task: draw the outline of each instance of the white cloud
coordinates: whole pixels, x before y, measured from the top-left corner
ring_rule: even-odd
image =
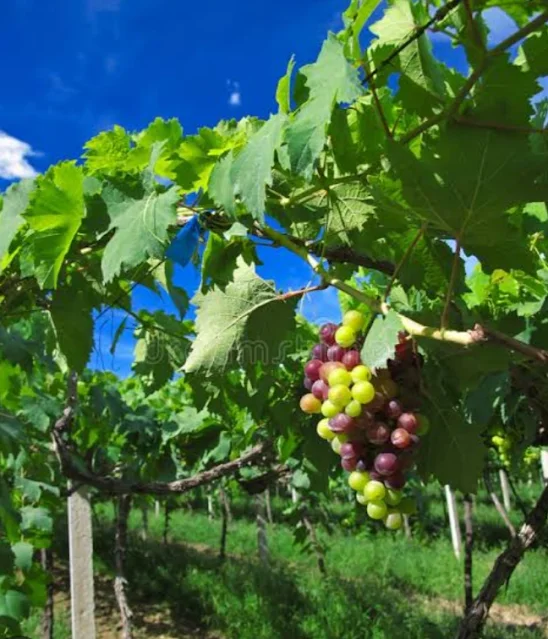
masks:
[[[0,178],[8,180],[31,178],[38,174],[27,160],[26,157],[37,155],[29,144],[0,131]]]
[[[240,86],[239,82],[228,79],[227,81],[227,85],[229,92],[228,104],[232,106],[240,106],[242,101],[241,96]]]

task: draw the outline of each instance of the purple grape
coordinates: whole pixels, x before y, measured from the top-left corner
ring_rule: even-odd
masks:
[[[370,470],[369,473],[371,480],[382,481],[384,480],[384,477],[379,473],[374,470]]]
[[[338,361],[338,362],[342,361],[343,357],[347,353],[347,349],[346,349],[339,345],[335,344],[328,348],[327,357],[329,361]]]
[[[343,469],[349,472],[354,471],[357,467],[357,459],[353,457],[351,458],[345,458],[341,459],[341,465]]]
[[[391,429],[383,422],[376,422],[366,429],[366,435],[369,442],[375,445],[379,446],[385,444],[390,438]]]
[[[411,436],[408,431],[402,428],[397,428],[392,432],[391,437],[391,442],[396,448],[401,449],[405,449],[409,447],[412,443]]]
[[[363,444],[353,441],[355,442],[347,442],[342,444],[340,450],[340,455],[342,459],[349,458],[355,458],[356,460],[363,456],[364,451]]]
[[[415,434],[418,429],[418,421],[413,413],[403,413],[398,419],[398,427],[402,428],[406,430],[411,434]]]
[[[355,350],[348,350],[343,356],[341,360],[347,369],[347,370],[351,370],[357,366],[361,363],[361,357],[359,351]]]
[[[357,463],[356,466],[356,470],[360,472],[364,472],[369,470],[371,466],[366,459],[362,458],[360,458]]]
[[[335,334],[338,328],[337,324],[331,323],[327,323],[320,328],[319,333],[321,341],[329,346],[333,345],[335,342]]]
[[[344,413],[339,413],[334,417],[329,420],[329,426],[333,432],[337,432],[348,433],[355,428],[355,420],[351,417]]]
[[[318,378],[312,385],[310,390],[315,397],[323,401],[328,398],[329,386],[322,380]]]
[[[398,459],[396,455],[392,453],[381,453],[376,456],[374,464],[375,470],[379,473],[384,476],[389,476],[394,474],[399,470],[399,466]]]
[[[328,346],[323,343],[319,343],[314,346],[311,352],[311,358],[320,360],[323,362],[327,362],[327,356]]]
[[[398,400],[392,399],[387,402],[384,409],[386,414],[388,418],[393,419],[398,419],[403,412],[403,408],[401,404]]]
[[[310,391],[312,389],[313,381],[307,377],[305,376],[303,381],[303,385],[306,389]]]
[[[305,375],[313,381],[319,380],[319,371],[323,364],[321,360],[317,359],[313,359],[306,363],[304,369]]]
[[[395,490],[399,490],[403,488],[406,484],[406,480],[404,476],[401,472],[397,472],[390,476],[391,477],[384,478],[384,483],[390,488]]]

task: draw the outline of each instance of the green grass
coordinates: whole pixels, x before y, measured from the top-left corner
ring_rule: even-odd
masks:
[[[233,511],[239,515],[229,527],[227,543],[228,559],[223,563],[218,558],[221,523],[219,519],[211,521],[203,511],[180,509],[171,514],[168,547],[162,543],[163,513],[157,517],[149,510],[149,539],[141,541],[142,517],[140,510],[132,511],[130,521],[131,538],[126,563],[130,601],[137,614],[137,639],[158,636],[146,622],[147,611],[159,612],[169,630],[169,637],[186,638],[188,626],[219,633],[227,639],[441,639],[453,637],[460,618],[446,606],[452,601],[460,609],[463,588],[462,565],[453,555],[440,494],[434,490],[426,493],[427,508],[411,540],[366,522],[353,504],[339,501],[333,504],[334,535],[329,536],[317,527],[321,540],[325,545],[328,577],[320,576],[315,557],[294,544],[292,527],[282,520],[287,501],[273,499],[273,513],[279,522],[267,528],[272,563],[267,568],[257,561],[257,533],[251,500],[233,501]],[[529,552],[496,602],[503,604],[522,604],[530,614],[545,615],[548,608],[548,556],[544,547]],[[495,511],[483,494],[479,496],[475,512],[477,548],[474,554],[474,584],[477,591],[509,536]],[[113,508],[106,503],[95,507],[98,518],[95,528],[95,563],[97,572],[107,578],[113,577]],[[541,628],[490,623],[484,636],[489,639],[539,639],[545,636]],[[65,522],[58,522],[57,545],[61,557],[66,551]],[[57,626],[55,639],[68,639],[70,633],[64,620]],[[112,598],[111,584],[102,580],[100,598]],[[25,628],[29,637],[38,639],[35,619]],[[112,625],[118,621],[115,608],[112,613]],[[520,514],[514,511],[515,524],[519,524]]]

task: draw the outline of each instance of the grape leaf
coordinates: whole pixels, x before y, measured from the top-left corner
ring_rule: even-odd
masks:
[[[0,620],[4,617],[18,621],[21,621],[29,615],[30,611],[30,607],[28,598],[26,594],[17,590],[10,589],[5,591],[0,591]]]
[[[386,367],[386,360],[394,357],[395,344],[397,343],[398,333],[403,327],[400,319],[397,313],[390,310],[386,316],[382,315],[377,317],[374,321],[366,337],[361,353],[362,359],[366,365],[372,368],[382,368]]]
[[[131,138],[124,128],[116,124],[111,130],[101,132],[96,136],[91,139],[84,145],[85,151],[86,164],[87,168],[90,173],[100,173],[106,175],[114,175],[120,172],[127,171],[127,166],[129,154],[131,150]]]
[[[469,421],[482,427],[488,426],[487,425],[497,409],[503,401],[510,387],[510,381],[508,371],[503,371],[486,375],[480,382],[478,386],[470,391],[465,398],[465,408]]]
[[[199,293],[192,302],[198,306],[196,324],[197,336],[192,345],[192,350],[183,370],[187,372],[201,372],[208,375],[220,373],[231,366],[248,368],[261,360],[266,366],[279,364],[284,352],[282,342],[288,331],[294,329],[295,323],[294,314],[295,302],[280,300],[273,286],[256,275],[253,268],[240,263],[239,267],[234,274],[234,281],[226,287],[225,292],[215,289],[204,295]]]
[[[469,423],[446,395],[443,388],[430,378],[428,382],[429,395],[422,408],[430,421],[431,427],[429,432],[421,438],[421,445],[417,465],[419,473],[426,482],[431,475],[443,484],[448,484],[455,489],[465,492],[475,492],[484,467],[486,451],[478,425]]]
[[[89,295],[84,290],[76,290],[72,287],[61,287],[54,294],[50,309],[51,317],[60,349],[65,357],[69,367],[77,372],[81,372],[85,367],[89,359],[93,346],[93,333],[94,323],[92,317],[92,309],[89,302]]]
[[[103,191],[103,195],[111,221],[109,230],[116,230],[106,247],[102,261],[102,269],[105,282],[112,281],[121,271],[123,267],[130,268],[138,265],[150,257],[162,258],[165,246],[169,238],[167,228],[176,222],[177,214],[176,210],[179,199],[178,189],[174,186],[163,192],[152,190],[141,190],[137,193],[128,194],[109,184]]]
[[[497,268],[531,270],[534,265],[526,240],[512,223],[510,214],[503,217],[500,213],[530,201],[542,201],[536,182],[542,166],[530,152],[526,137],[490,130],[477,131],[465,126],[451,126],[426,148],[420,161],[407,149],[396,143],[389,143],[389,155],[393,170],[401,181],[401,201],[393,203],[396,210],[401,206],[420,219],[427,221],[431,230],[460,239],[461,245],[468,255],[476,255],[489,271]],[[397,192],[391,191],[392,199],[399,197]],[[386,205],[386,199],[381,202]]]
[[[41,288],[55,288],[62,264],[84,216],[83,175],[81,168],[70,162],[64,162],[54,167],[43,176],[36,179],[36,189],[31,193],[30,204],[24,215],[32,232],[29,238],[30,248],[35,271],[35,276]]]
[[[401,74],[399,85],[400,95],[407,109],[415,110],[420,113],[424,113],[431,109],[445,94],[443,78],[439,65],[432,53],[432,47],[427,34],[423,33],[407,45],[392,63],[392,70],[399,70]],[[421,4],[414,4],[409,0],[395,0],[380,20],[369,28],[377,37],[373,47],[382,50],[382,57],[385,58],[404,42],[423,24],[429,19],[424,8]]]
[[[295,64],[295,59],[293,55],[289,61],[287,68],[286,74],[279,80],[276,91],[276,100],[279,107],[279,111],[282,113],[287,114],[291,111],[291,94],[290,89],[291,77]]]
[[[15,237],[19,229],[25,221],[22,215],[27,208],[29,203],[29,197],[34,187],[34,180],[22,180],[21,182],[11,185],[4,196],[2,207],[0,210],[0,268],[4,257],[9,250],[11,243]]]
[[[287,147],[291,164],[294,170],[309,180],[312,176],[314,165],[320,154],[326,141],[327,129],[333,108],[336,103],[349,103],[356,99],[363,91],[360,83],[358,71],[345,59],[342,43],[331,33],[323,46],[316,63],[308,66],[302,73],[306,76],[306,83],[309,90],[308,100],[300,109],[286,131]]]
[[[32,566],[33,555],[34,549],[32,545],[27,542],[22,541],[13,545],[12,548],[13,553],[15,556],[15,566],[19,569],[24,571],[28,571]]]
[[[231,151],[215,164],[210,176],[208,191],[212,199],[228,213],[232,215],[235,210],[235,192],[234,185],[231,179],[231,173],[234,161],[233,153]]]
[[[251,136],[247,144],[233,162],[230,172],[230,177],[234,185],[234,189],[240,196],[242,200],[255,219],[264,222],[265,194],[265,186],[271,186],[273,181],[271,169],[273,164],[275,152],[281,143],[284,128],[287,118],[282,113],[272,116],[258,131]]]

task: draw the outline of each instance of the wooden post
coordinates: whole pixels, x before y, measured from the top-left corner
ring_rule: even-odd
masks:
[[[207,496],[207,502],[208,518],[211,520],[215,518],[215,514],[214,507],[213,497],[210,491],[208,491]]]
[[[93,550],[93,542],[91,508],[86,487],[81,487],[70,495],[68,499],[69,549],[70,561],[71,615],[72,639],[95,639],[96,635],[94,612]]]
[[[461,532],[459,522],[455,497],[450,485],[445,485],[445,490],[448,514],[451,534],[452,543],[455,555],[460,560],[462,542],[461,537]]]
[[[465,615],[472,605],[473,601],[473,546],[474,542],[473,521],[473,502],[470,494],[464,494],[464,512],[465,534],[465,547],[464,570],[464,590],[465,600],[464,611]]]
[[[156,500],[155,503],[155,518],[158,518],[160,515],[160,504],[159,500]]]
[[[256,495],[256,501],[257,513],[256,517],[258,546],[259,556],[261,563],[268,564],[269,560],[269,553],[267,533],[267,528],[265,516],[265,496],[263,492]]]
[[[508,513],[511,509],[511,501],[510,488],[509,484],[508,477],[506,470],[501,468],[499,471],[499,477],[503,499],[503,503],[506,510]]]
[[[41,639],[54,639],[54,593],[53,570],[53,552],[51,548],[43,548],[41,551],[41,565],[46,575],[47,581],[46,591],[47,597],[42,616],[41,625]]]
[[[544,485],[548,485],[548,450],[542,450],[541,453],[541,459],[542,473],[544,484]]]
[[[265,492],[265,497],[266,511],[268,522],[269,524],[273,524],[273,519],[271,505],[271,501],[270,490],[268,487]]]
[[[409,516],[405,514],[403,516],[404,531],[406,539],[411,539],[412,537],[412,533],[409,518]]]

